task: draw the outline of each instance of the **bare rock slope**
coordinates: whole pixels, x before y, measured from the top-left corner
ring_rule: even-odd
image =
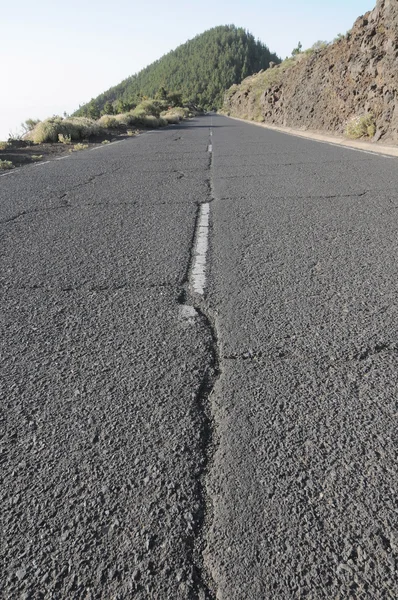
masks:
[[[232,86],[225,95],[224,111],[233,116],[273,124],[305,129],[324,130],[340,133],[344,132],[347,121],[367,115],[371,117],[374,125],[368,133],[375,140],[398,142],[398,4],[396,0],[378,0],[374,10],[357,19],[351,31],[343,38],[323,48],[305,52],[279,65],[246,79],[239,85]]]

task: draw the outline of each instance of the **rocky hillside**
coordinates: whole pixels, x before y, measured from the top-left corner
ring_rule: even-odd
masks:
[[[352,137],[368,136],[375,140],[398,142],[398,0],[378,0],[374,10],[359,18],[346,36],[325,47],[304,52],[272,68],[247,78],[239,86],[232,86],[225,95],[224,110],[232,116],[290,127],[344,133],[348,124]]]

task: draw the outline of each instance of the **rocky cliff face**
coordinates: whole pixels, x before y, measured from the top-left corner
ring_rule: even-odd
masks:
[[[375,129],[370,133],[375,141],[380,140],[398,142],[398,0],[378,0],[375,9],[357,20],[349,34],[342,39],[318,50],[304,52],[293,59],[289,59],[280,65],[246,79],[238,86],[234,86],[226,93],[224,110],[235,116],[277,125],[343,133],[348,120],[365,115],[373,115]]]

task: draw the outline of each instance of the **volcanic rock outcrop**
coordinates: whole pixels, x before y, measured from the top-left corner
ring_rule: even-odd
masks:
[[[225,95],[224,110],[232,116],[290,127],[343,133],[349,120],[372,116],[375,127],[369,129],[374,141],[398,142],[398,0],[379,0],[374,10],[357,19],[351,31],[335,42],[324,47],[303,52],[279,65],[245,79],[240,85],[231,87]]]

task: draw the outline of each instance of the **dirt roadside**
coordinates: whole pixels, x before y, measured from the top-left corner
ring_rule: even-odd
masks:
[[[30,142],[22,140],[13,140],[8,143],[6,149],[0,149],[0,160],[12,162],[14,168],[18,168],[43,161],[50,160],[69,154],[74,151],[73,149],[76,142],[69,145],[58,142],[54,143],[50,143],[34,144]],[[125,133],[105,135],[87,140],[82,140],[81,143],[88,146],[89,148],[101,145],[106,141],[111,142],[124,139],[130,136]],[[143,130],[137,130],[133,132],[135,136],[143,133]]]

